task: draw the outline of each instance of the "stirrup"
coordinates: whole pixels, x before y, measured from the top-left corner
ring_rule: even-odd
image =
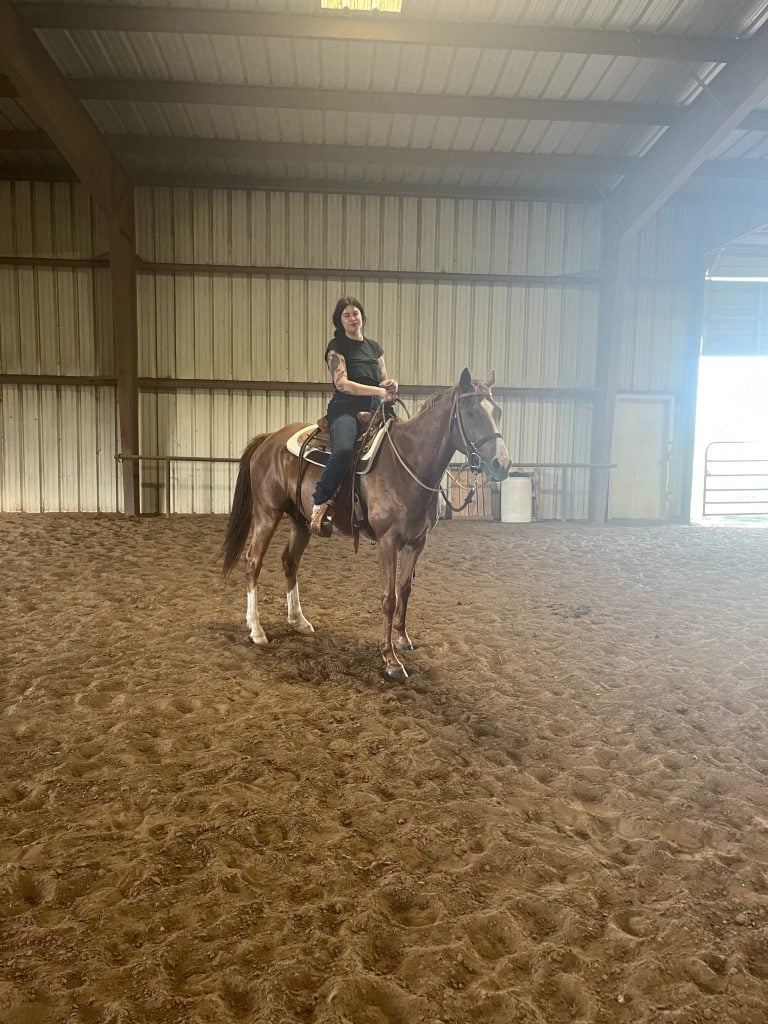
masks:
[[[333,502],[329,500],[319,505],[313,505],[309,526],[311,533],[316,536],[328,537],[331,536],[333,528],[332,520]]]

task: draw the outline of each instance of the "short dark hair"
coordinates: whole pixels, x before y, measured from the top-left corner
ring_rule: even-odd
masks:
[[[365,325],[366,319],[366,315],[363,307],[361,303],[356,297],[341,297],[337,302],[332,315],[332,321],[336,330],[343,330],[341,318],[341,314],[348,305],[356,306],[361,313],[363,325]]]

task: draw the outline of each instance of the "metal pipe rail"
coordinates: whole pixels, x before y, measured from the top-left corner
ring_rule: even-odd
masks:
[[[566,522],[569,518],[573,502],[573,470],[605,471],[609,474],[616,464],[609,464],[582,462],[526,462],[511,465],[511,471],[534,471],[540,469],[553,469],[558,471],[557,484],[554,494],[556,507],[559,502],[560,512],[560,521]],[[537,480],[535,471],[531,473],[534,479],[533,498],[534,507],[533,519],[537,521],[539,499],[536,486]],[[454,473],[467,469],[467,464],[455,462],[449,465],[448,470]],[[480,518],[487,518],[483,510],[478,509],[476,515]],[[446,518],[451,518],[450,509],[446,513]],[[495,514],[491,518],[499,518]]]
[[[171,503],[171,462],[190,463],[216,463],[237,464],[241,461],[239,457],[215,457],[193,456],[154,456],[117,453],[115,458],[118,463],[125,462],[152,462],[165,464],[166,515],[172,514]],[[141,511],[139,496],[139,512]]]
[[[166,501],[165,515],[172,514],[171,501],[172,485],[171,463],[239,464],[240,457],[181,456],[173,455],[138,455],[117,453],[115,457],[117,462],[143,462],[163,464]],[[561,521],[567,520],[571,505],[572,470],[581,469],[610,471],[616,464],[544,462],[543,462],[529,462],[510,465],[512,470],[532,470],[550,468],[560,471],[560,486],[557,491],[560,501]],[[450,463],[448,470],[455,472],[467,469],[467,463]]]
[[[714,441],[705,447],[704,486],[702,508],[702,517],[721,515],[740,516],[768,514],[768,442],[726,441]],[[744,446],[751,446],[755,455],[744,457],[736,455],[728,456],[727,447],[723,457],[714,457],[710,451],[718,446]],[[737,480],[750,482],[736,486],[731,485]],[[725,486],[712,486],[720,481],[725,481]],[[712,498],[714,494],[732,497]],[[721,506],[729,506],[728,511],[723,511]],[[711,467],[724,466],[722,470]],[[720,510],[712,510],[716,505]],[[752,506],[762,506],[758,510]]]

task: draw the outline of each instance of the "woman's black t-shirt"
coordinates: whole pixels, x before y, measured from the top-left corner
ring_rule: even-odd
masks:
[[[354,382],[371,386],[378,386],[381,380],[378,361],[383,354],[383,349],[376,341],[366,338],[361,342],[344,337],[334,337],[327,345],[325,354],[326,362],[331,349],[345,358],[348,379]],[[373,396],[359,396],[346,394],[335,389],[328,410],[329,418],[345,413],[354,413],[371,409],[374,402],[378,406],[379,400]]]

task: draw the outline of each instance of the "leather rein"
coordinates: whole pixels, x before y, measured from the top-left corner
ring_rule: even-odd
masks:
[[[482,459],[479,450],[484,444],[502,437],[501,433],[497,431],[489,434],[476,441],[469,440],[464,427],[459,404],[462,399],[491,397],[483,392],[475,391],[460,393],[455,388],[452,403],[449,430],[449,436],[455,425],[465,448],[464,454],[468,456],[468,467],[476,477],[482,469]],[[454,512],[461,512],[473,501],[477,489],[475,484],[470,486],[465,501],[459,506],[453,506],[441,485],[433,487],[424,482],[407,464],[397,449],[387,428],[387,438],[398,461],[412,479],[424,489],[433,492],[440,492],[447,506]]]

